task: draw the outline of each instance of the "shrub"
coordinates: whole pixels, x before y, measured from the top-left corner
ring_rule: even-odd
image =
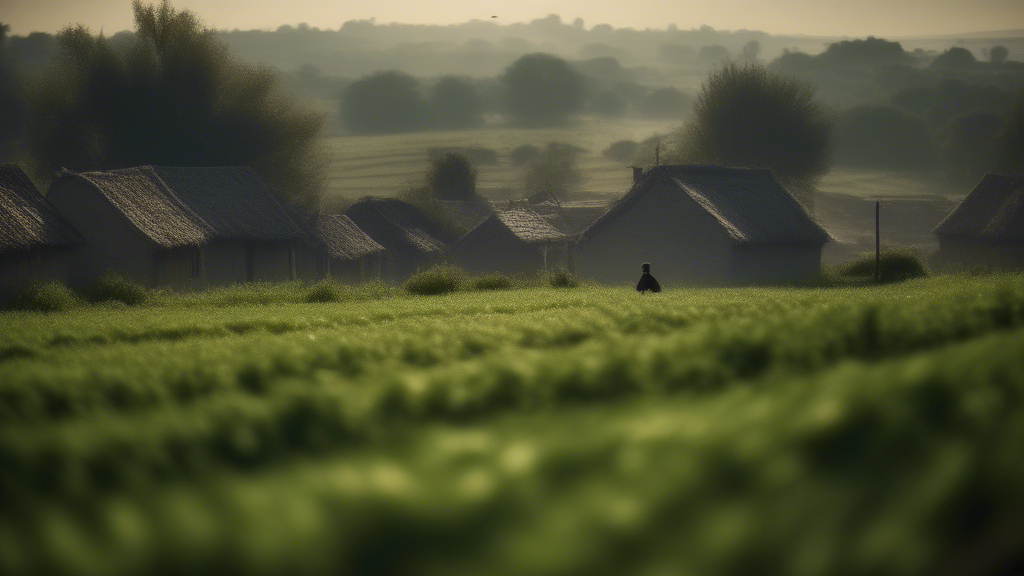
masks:
[[[550,286],[558,288],[574,288],[578,286],[579,282],[575,276],[566,270],[561,268],[555,268],[547,273],[547,280]]]
[[[310,286],[303,296],[304,301],[310,303],[322,303],[337,302],[349,299],[351,296],[351,289],[330,279],[326,279],[318,282]]]
[[[403,287],[410,294],[429,295],[443,294],[458,291],[465,282],[465,274],[459,267],[448,264],[442,264],[417,273],[404,282]]]
[[[453,152],[449,152],[432,161],[426,177],[426,186],[433,198],[443,200],[470,200],[476,198],[476,191],[477,171],[472,161],[465,155]]]
[[[500,79],[501,84],[505,91],[507,109],[513,119],[519,123],[530,125],[553,125],[562,123],[568,116],[580,111],[583,107],[585,94],[584,80],[575,69],[564,60],[549,54],[537,53],[522,56],[508,67]]]
[[[473,288],[476,290],[504,290],[512,287],[512,280],[508,277],[499,273],[494,273],[478,277],[473,280]]]
[[[30,285],[12,294],[2,306],[7,309],[48,312],[63,311],[73,309],[82,303],[80,298],[63,284],[58,282],[49,282],[47,283],[39,283]]]
[[[109,302],[115,301],[130,305],[140,304],[146,301],[148,296],[146,288],[139,284],[123,277],[113,274],[104,274],[85,290],[83,295],[92,303]]]
[[[637,142],[630,140],[621,140],[612,144],[601,153],[604,157],[621,162],[630,162],[635,155],[638,147]]]
[[[919,277],[927,276],[928,272],[924,264],[914,251],[907,249],[900,249],[896,248],[883,250],[880,254],[879,263],[879,280],[883,282],[890,282]],[[875,269],[875,253],[866,253],[839,267],[838,272],[840,276],[851,278],[873,278]]]

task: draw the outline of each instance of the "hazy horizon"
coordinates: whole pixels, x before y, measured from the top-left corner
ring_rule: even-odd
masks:
[[[871,0],[859,3],[806,0],[782,0],[766,4],[744,0],[724,0],[714,5],[689,1],[672,8],[657,0],[636,0],[627,9],[577,0],[561,3],[557,9],[547,2],[523,0],[512,6],[498,0],[423,0],[413,3],[391,0],[377,1],[353,0],[327,6],[315,0],[296,0],[286,3],[273,3],[262,0],[180,0],[171,3],[177,8],[192,10],[210,26],[219,29],[275,29],[280,26],[304,24],[323,29],[338,29],[345,21],[375,18],[377,24],[451,25],[479,19],[504,24],[521,23],[558,13],[565,24],[580,18],[587,29],[602,23],[618,28],[663,29],[672,24],[683,30],[709,26],[721,30],[757,30],[776,35],[909,37],[939,35],[957,35],[1024,28],[1024,4],[1018,0],[984,0],[968,5],[952,0],[905,0],[894,2]],[[69,24],[80,24],[110,34],[132,28],[131,1],[89,0],[74,2],[66,0],[9,0],[0,20],[10,25],[12,34],[23,35],[37,31],[52,33]]]

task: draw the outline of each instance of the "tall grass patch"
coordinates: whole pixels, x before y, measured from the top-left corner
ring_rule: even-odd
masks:
[[[6,295],[0,299],[0,308],[8,310],[15,310],[49,312],[65,311],[73,309],[81,305],[82,301],[77,295],[63,284],[58,282],[48,282],[46,283],[35,283]]]
[[[404,282],[403,287],[410,294],[425,295],[435,295],[455,292],[459,290],[465,285],[467,280],[465,272],[459,267],[449,264],[441,264],[417,273]]]
[[[927,276],[928,271],[924,263],[915,252],[909,249],[897,248],[892,248],[881,251],[878,260],[879,282],[892,282]],[[873,279],[875,273],[876,257],[875,253],[866,253],[838,267],[837,272],[840,278],[861,279]]]
[[[118,275],[110,274],[104,274],[83,291],[83,296],[91,303],[119,302],[129,305],[141,304],[147,301],[148,293],[145,287],[140,284]]]
[[[513,282],[511,278],[499,273],[492,273],[472,279],[472,285],[475,290],[506,290],[512,288]]]

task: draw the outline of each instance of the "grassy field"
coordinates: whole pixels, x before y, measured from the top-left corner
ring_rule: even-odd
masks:
[[[679,124],[665,121],[614,120],[585,117],[571,127],[535,129],[493,127],[464,131],[440,131],[370,136],[333,136],[328,139],[331,162],[328,181],[328,197],[342,196],[354,200],[365,195],[394,196],[407,187],[420,184],[429,166],[427,151],[432,148],[457,147],[481,147],[496,151],[498,160],[496,164],[479,165],[479,188],[487,196],[495,199],[522,198],[521,168],[512,166],[509,153],[519,145],[530,144],[542,147],[551,142],[563,142],[586,149],[577,160],[586,177],[581,190],[588,195],[606,197],[611,201],[625,193],[631,183],[632,173],[625,164],[603,157],[602,153],[611,143],[625,139],[640,141],[655,134],[669,134]],[[929,172],[893,172],[837,167],[822,179],[818,187],[823,192],[869,198],[915,197],[923,198],[936,196],[960,198],[969,191],[948,184],[937,174]]]
[[[353,291],[342,302],[302,303],[301,288],[237,290],[190,296],[159,295],[138,306],[87,305],[65,313],[0,312],[0,572],[94,574],[157,572],[497,574],[794,574],[963,573],[964,566],[992,573],[1024,548],[1020,512],[1024,511],[1024,277],[935,277],[878,287],[690,289],[640,297],[627,287],[533,288],[420,297],[382,288]]]

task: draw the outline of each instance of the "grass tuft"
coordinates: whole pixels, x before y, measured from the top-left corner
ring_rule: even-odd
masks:
[[[455,292],[461,289],[466,282],[465,272],[459,267],[449,264],[442,264],[430,268],[414,275],[403,284],[403,288],[411,294],[426,295],[434,295]]]

